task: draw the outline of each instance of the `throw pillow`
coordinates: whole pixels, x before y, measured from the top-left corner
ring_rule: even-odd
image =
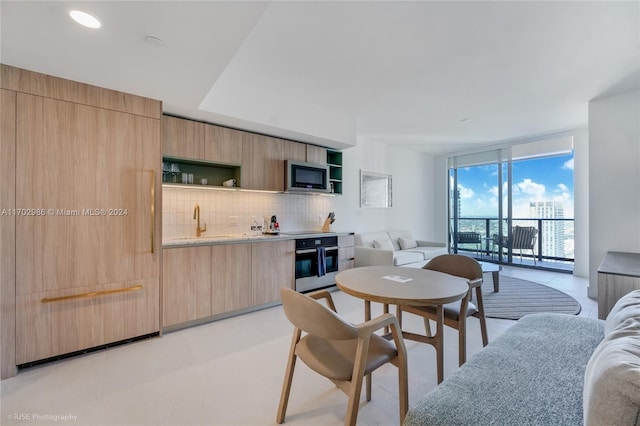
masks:
[[[398,241],[399,241],[400,248],[403,250],[414,248],[416,248],[418,245],[415,239],[414,239],[410,237],[403,238],[405,237],[399,237]]]
[[[385,250],[389,250],[393,251],[394,249],[392,242],[390,240],[386,239],[387,240],[374,240],[373,242],[374,248],[379,249]]]
[[[607,335],[594,351],[586,367],[583,394],[584,425],[588,426],[609,424],[614,425],[635,425],[640,417],[640,320],[635,318],[628,318]]]
[[[605,335],[609,333],[628,318],[640,318],[640,290],[634,290],[619,299],[612,308],[606,318],[604,327]]]

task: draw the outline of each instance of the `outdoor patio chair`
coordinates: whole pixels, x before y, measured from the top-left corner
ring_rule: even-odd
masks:
[[[476,254],[478,257],[481,249],[482,241],[481,235],[477,232],[457,232],[457,245],[464,244],[471,244],[475,245]]]
[[[501,242],[498,234],[493,234],[493,240],[494,251],[498,253],[501,257],[502,254],[500,248],[505,249],[519,250],[521,263],[523,260],[522,250],[531,250],[532,258],[535,264],[537,264],[534,249],[535,251],[537,236],[537,229],[534,227],[527,227],[515,226],[512,232],[511,241],[507,236],[503,236]],[[511,245],[510,241],[514,242]]]
[[[536,259],[534,251],[536,245],[537,229],[534,227],[524,227],[517,226],[513,227],[511,250],[519,250],[520,254],[521,264],[523,259],[522,252],[524,250],[531,250],[532,257],[535,265],[536,263]]]

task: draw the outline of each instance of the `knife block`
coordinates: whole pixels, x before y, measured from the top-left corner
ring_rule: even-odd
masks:
[[[331,231],[330,226],[330,219],[328,218],[326,219],[325,219],[324,223],[321,229],[323,233],[324,232],[329,232]]]

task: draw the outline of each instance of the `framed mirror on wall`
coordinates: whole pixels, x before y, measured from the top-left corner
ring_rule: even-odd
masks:
[[[361,207],[380,208],[388,208],[392,207],[392,176],[388,174],[367,171],[360,169],[360,180],[361,198],[360,205]]]

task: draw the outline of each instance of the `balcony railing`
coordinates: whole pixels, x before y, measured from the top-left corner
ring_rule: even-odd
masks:
[[[548,269],[573,270],[574,256],[574,219],[522,218],[515,218],[511,220],[511,226],[531,226],[538,230],[533,251],[527,250],[511,249],[509,242],[510,235],[507,220],[502,220],[502,228],[498,218],[474,217],[465,217],[457,219],[457,225],[452,219],[450,243],[451,252],[471,255],[481,260],[490,260],[495,262],[511,264],[520,264]],[[498,237],[502,234],[503,238]]]

